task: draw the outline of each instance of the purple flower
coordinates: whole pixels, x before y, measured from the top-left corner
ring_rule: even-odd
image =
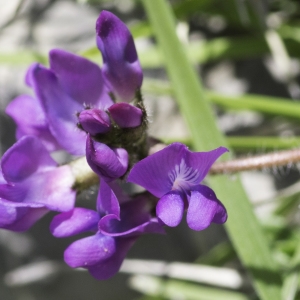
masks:
[[[16,231],[24,231],[30,228],[33,224],[50,210],[61,212],[71,210],[74,206],[76,193],[72,188],[75,180],[70,168],[67,166],[58,167],[38,138],[30,136],[24,136],[3,155],[1,162],[1,167],[2,173],[0,177],[0,227]]]
[[[78,119],[79,123],[83,130],[89,133],[93,136],[99,134],[104,134],[108,132],[109,132],[111,124],[108,114],[104,111],[100,109],[94,108],[95,109],[90,109],[84,110],[79,114]]]
[[[132,36],[124,23],[113,14],[107,11],[102,11],[96,23],[97,41],[98,47],[102,54],[103,60],[103,66],[102,70],[106,85],[108,86],[110,91],[114,94],[117,99],[123,102],[129,102],[133,100],[137,91],[139,90],[142,84],[143,75]]]
[[[65,251],[64,256],[65,261],[69,266],[74,268],[81,267],[88,269],[92,276],[100,280],[107,279],[113,276],[119,269],[127,253],[138,237],[145,233],[163,233],[163,230],[157,219],[152,217],[149,212],[149,204],[146,198],[141,196],[134,200],[128,200],[123,196],[119,197],[120,205],[116,196],[117,193],[115,185],[114,190],[105,182],[101,181],[97,202],[97,212],[95,211],[83,208],[75,208],[71,211],[57,215],[53,220],[50,226],[50,230],[55,237],[65,237],[89,231],[95,232],[95,234],[73,242]]]
[[[208,227],[212,222],[217,223],[224,223],[227,218],[226,209],[218,199],[212,189],[204,185],[200,184],[204,179],[213,163],[224,153],[228,151],[225,147],[221,147],[208,152],[191,152],[185,145],[178,143],[173,143],[162,150],[138,162],[132,169],[128,177],[128,182],[133,182],[140,185],[157,197],[160,198],[157,204],[156,211],[157,217],[164,223],[169,226],[173,227],[178,225],[182,218],[184,210],[187,209],[187,222],[189,227],[194,230],[202,230]]]

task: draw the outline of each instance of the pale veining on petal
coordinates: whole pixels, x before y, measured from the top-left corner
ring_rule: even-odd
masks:
[[[177,164],[174,169],[170,171],[168,175],[170,179],[173,183],[172,190],[179,190],[184,191],[189,190],[190,187],[199,184],[199,172],[191,167],[188,167],[185,162],[183,158],[178,166]]]

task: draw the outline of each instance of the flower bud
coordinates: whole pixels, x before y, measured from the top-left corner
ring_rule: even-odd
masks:
[[[110,121],[109,117],[106,112],[100,109],[92,108],[94,109],[91,109],[85,110],[80,113],[78,117],[80,126],[82,127],[82,129],[89,133],[93,136],[93,135],[107,133],[110,129]]]

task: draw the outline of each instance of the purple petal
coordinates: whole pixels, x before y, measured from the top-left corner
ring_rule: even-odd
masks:
[[[0,200],[0,228],[6,229],[18,232],[26,231],[37,221],[41,218],[48,212],[47,208],[43,207],[43,205],[34,205],[26,207],[22,205],[23,206],[18,206],[19,204],[14,203],[1,199]]]
[[[138,238],[134,237],[132,238],[128,238],[116,239],[116,250],[114,254],[109,258],[100,262],[99,263],[88,268],[89,271],[92,276],[99,280],[104,280],[108,279],[114,275],[118,272],[127,253],[137,239]]]
[[[136,91],[141,88],[143,77],[142,70],[138,58],[133,39],[128,29],[124,23],[113,14],[107,11],[102,11],[96,23],[97,40],[97,44],[103,56],[103,75],[107,85],[117,98],[124,102],[130,102],[135,96]]]
[[[177,191],[171,191],[162,197],[158,202],[156,208],[156,212],[157,216],[162,222],[168,226],[173,227],[177,226],[180,222],[182,219],[183,214],[184,210],[184,201],[181,193]]]
[[[85,132],[77,128],[77,120],[76,113],[82,111],[83,105],[71,98],[59,83],[57,78],[52,71],[48,70],[38,65],[33,71],[34,88],[37,95],[42,102],[47,115],[50,130],[52,134],[56,139],[62,148],[74,155],[83,155],[85,151],[84,147],[86,136]]]
[[[0,169],[0,185],[5,184],[7,183],[4,177],[2,172],[1,171]]]
[[[219,204],[216,211],[215,215],[212,221],[213,223],[222,224],[226,222],[228,217],[226,209],[222,203],[218,200],[218,204]]]
[[[8,199],[1,198],[0,200],[1,204],[9,207],[24,208],[43,208],[44,206],[44,204],[38,203],[31,203],[15,202],[11,200],[6,200]]]
[[[2,227],[2,228],[17,232],[23,232],[29,230],[35,223],[49,212],[49,210],[43,207],[44,208],[16,208],[17,214],[18,215],[22,216],[23,217],[18,217],[13,223]]]
[[[22,186],[27,188],[26,198],[22,201],[27,202],[34,202],[41,203],[51,210],[58,211],[68,211],[73,209],[75,201],[76,195],[76,191],[72,188],[75,181],[74,176],[69,166],[65,165],[57,168],[51,171],[40,174],[36,174],[27,181]]]
[[[8,182],[17,182],[23,180],[35,172],[41,172],[56,167],[56,163],[51,157],[39,139],[33,136],[25,136],[18,141],[9,149],[5,153],[2,158],[1,162],[1,166],[4,177]]]
[[[0,197],[7,199],[10,201],[17,202],[19,206],[22,202],[25,206],[29,206],[34,203],[37,204],[41,204],[50,210],[59,211],[68,211],[73,209],[76,195],[76,191],[72,189],[75,180],[73,175],[69,166],[66,165],[50,170],[46,172],[36,173],[24,180],[13,184],[0,185]]]
[[[32,63],[27,70],[25,77],[25,83],[30,87],[34,86],[33,85],[33,79],[32,77],[33,71],[36,67],[37,65],[38,67],[38,63],[34,62],[36,63]]]
[[[198,171],[199,180],[199,184],[205,177],[209,171],[214,162],[223,154],[228,151],[228,149],[224,147],[220,147],[211,151],[205,152],[192,152],[187,149],[185,160],[188,167],[192,167],[193,169]]]
[[[222,204],[217,198],[213,190],[208,187],[203,185],[200,185],[191,191],[191,195],[189,199],[189,204],[187,212],[187,220],[188,226],[192,229],[197,231],[202,230],[206,228],[213,222],[220,223],[224,223],[227,219],[227,215],[225,207]]]
[[[79,267],[83,267],[87,268],[94,265],[106,260],[115,254],[116,250],[116,243],[114,237],[105,236],[101,234],[98,234],[91,236],[78,240],[74,242],[65,250],[64,255],[64,260],[69,266],[74,268]]]
[[[126,150],[122,148],[111,148],[104,144],[95,141],[88,135],[86,143],[86,155],[87,161],[93,171],[106,180],[110,181],[120,177],[126,172],[128,165],[128,154]]]
[[[130,237],[139,236],[143,234],[150,233],[158,233],[162,234],[165,233],[161,223],[156,218],[152,218],[152,219],[146,222],[132,228],[127,228],[126,223],[124,228],[122,228],[122,224],[124,224],[124,222],[118,220],[115,215],[107,215],[102,218],[99,222],[98,227],[100,232],[105,235],[116,237]]]
[[[141,109],[127,103],[116,103],[108,108],[108,110],[111,116],[118,126],[122,128],[131,128],[136,127],[141,125],[143,112],[142,114]]]
[[[0,228],[5,228],[5,226],[9,225],[13,223],[14,223],[17,218],[17,208],[14,206],[6,205],[6,204],[1,198],[0,201]]]
[[[43,143],[49,151],[54,151],[60,148],[59,146],[55,138],[54,138],[49,130],[48,124],[45,113],[39,101],[35,98],[26,95],[22,95],[10,102],[5,111],[9,116],[11,116],[17,125],[16,137],[19,139],[25,135],[30,135],[37,136]]]
[[[53,235],[60,238],[75,235],[83,232],[90,231],[97,231],[97,227],[99,219],[99,216],[97,212],[89,209],[81,208],[74,208],[73,210],[56,215],[53,219],[50,225],[50,230]]]
[[[110,120],[108,115],[105,111],[98,109],[94,108],[96,109],[91,109],[83,110],[79,115],[78,119],[80,124],[84,130],[92,135],[101,134],[108,132],[110,129]]]
[[[134,165],[128,177],[127,181],[135,183],[140,185],[153,194],[157,197],[161,197],[167,193],[172,190],[173,183],[171,179],[171,173],[174,169],[176,165],[179,165],[181,161],[185,154],[187,148],[185,145],[178,143],[173,143],[167,147],[162,150],[155,153],[147,157]]]
[[[97,108],[105,109],[113,104],[113,103],[108,94],[108,91],[104,84],[101,70],[98,65],[80,56],[58,49],[54,49],[50,51],[50,65],[51,69],[55,74],[66,93],[73,99],[81,105],[85,104],[99,107]]]
[[[120,207],[119,202],[114,192],[108,184],[103,180],[100,182],[100,186],[97,199],[97,210],[101,217],[105,215],[110,214],[114,215],[117,219],[119,219],[120,213]]]

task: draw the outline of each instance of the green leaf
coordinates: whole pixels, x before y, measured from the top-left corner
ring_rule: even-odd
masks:
[[[195,149],[202,151],[210,150],[221,145],[226,146],[227,144],[225,139],[217,128],[215,120],[198,77],[175,33],[175,23],[171,8],[165,0],[151,0],[153,1],[142,0],[143,3],[154,31],[158,43],[162,50],[167,71],[174,90],[174,93],[182,113],[190,130]],[[208,179],[211,185],[228,210],[229,217],[226,226],[228,232],[232,242],[240,258],[247,270],[251,273],[256,290],[261,299],[268,300],[279,300],[280,296],[281,278],[276,265],[272,257],[271,252],[263,231],[255,216],[249,201],[238,178],[233,180],[223,175],[219,175]],[[223,159],[227,159],[233,156],[231,154],[223,155]]]

